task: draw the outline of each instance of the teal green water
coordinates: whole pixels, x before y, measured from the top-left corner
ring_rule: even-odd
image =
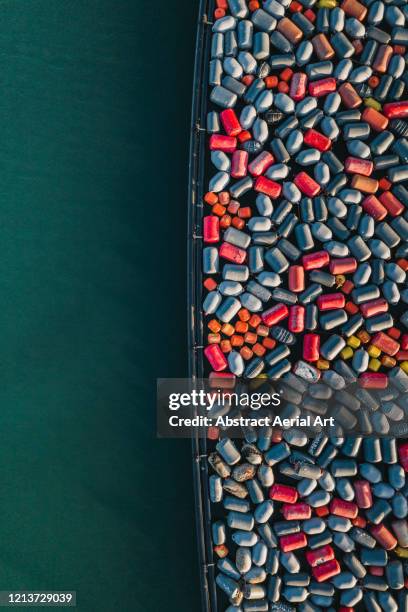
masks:
[[[196,3],[189,0],[147,2],[139,0],[2,0],[0,32],[1,71],[0,126],[0,590],[77,590],[80,612],[198,612],[199,598],[189,442],[155,440],[154,379],[158,376],[183,376],[186,372],[186,184]]]

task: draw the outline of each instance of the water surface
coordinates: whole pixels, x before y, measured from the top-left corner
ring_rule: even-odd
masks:
[[[0,109],[1,136],[0,159],[0,588],[4,590],[77,589],[80,612],[120,612],[199,611],[189,442],[156,441],[154,430],[154,379],[158,376],[183,376],[186,372],[185,242],[187,153],[196,3],[189,0],[147,2],[139,0],[3,0],[1,5],[0,50],[2,59]]]

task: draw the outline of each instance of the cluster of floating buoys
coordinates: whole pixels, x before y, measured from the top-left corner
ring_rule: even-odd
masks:
[[[299,432],[275,432],[267,437],[247,428],[245,440],[239,444],[228,438],[222,438],[208,458],[213,471],[209,481],[211,502],[222,507],[222,517],[212,523],[212,536],[218,572],[215,582],[230,600],[229,612],[323,612],[351,612],[364,609],[370,612],[408,612],[408,544],[408,485],[405,480],[408,469],[408,444],[402,443],[398,450],[395,438],[329,438],[322,433],[310,441]]]
[[[310,376],[317,378],[330,369],[358,377],[364,387],[385,388],[392,377],[408,381],[408,315],[400,305],[408,302],[406,271],[408,267],[408,192],[403,183],[408,179],[408,122],[408,101],[403,101],[407,79],[405,55],[408,38],[406,2],[344,0],[339,7],[334,0],[267,1],[263,3],[239,1],[218,2],[213,27],[210,68],[211,108],[206,119],[212,168],[204,201],[203,240],[204,310],[208,327],[204,353],[212,371],[236,376],[280,378],[295,368],[299,356]]]
[[[231,602],[227,612],[408,611],[408,509],[405,473],[408,469],[408,443],[378,436],[387,432],[390,422],[402,421],[407,410],[408,372],[408,189],[408,115],[407,86],[408,6],[406,0],[250,0],[217,0],[213,15],[207,124],[209,156],[208,190],[204,197],[203,240],[204,309],[206,329],[204,353],[210,377],[226,380],[238,378],[279,380],[292,402],[292,413],[323,398],[341,403],[343,412],[355,419],[364,405],[372,410],[371,437],[329,437],[322,433],[311,440],[297,430],[265,432],[246,429],[244,442],[221,437],[208,459],[213,471],[209,481],[214,518],[212,534],[218,570],[217,585]],[[353,396],[344,386],[357,379],[358,390]],[[213,428],[210,438],[217,439],[219,431]]]

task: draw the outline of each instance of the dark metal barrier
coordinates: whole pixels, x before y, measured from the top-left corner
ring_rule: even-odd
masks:
[[[188,204],[188,268],[188,302],[189,372],[192,379],[203,376],[203,359],[201,350],[203,339],[203,326],[201,306],[201,288],[202,284],[201,255],[202,202],[205,158],[205,135],[209,50],[211,29],[208,22],[214,10],[214,0],[200,0],[198,16],[191,122],[190,158],[189,175]],[[208,491],[207,445],[206,440],[193,436],[192,443],[197,535],[198,542],[202,599],[202,609],[206,612],[217,612],[217,601],[211,537],[211,512]]]

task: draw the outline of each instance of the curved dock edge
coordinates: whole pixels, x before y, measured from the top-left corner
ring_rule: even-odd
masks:
[[[187,286],[189,365],[189,375],[194,380],[203,376],[202,344],[203,340],[203,327],[201,307],[201,284],[202,274],[201,265],[202,247],[201,243],[202,203],[205,162],[205,133],[209,48],[210,42],[208,16],[212,14],[213,0],[200,0],[198,15],[191,122],[188,201]],[[192,447],[197,540],[198,545],[202,608],[203,612],[217,612],[217,604],[211,536],[211,515],[208,485],[207,449],[206,440],[193,436]]]

